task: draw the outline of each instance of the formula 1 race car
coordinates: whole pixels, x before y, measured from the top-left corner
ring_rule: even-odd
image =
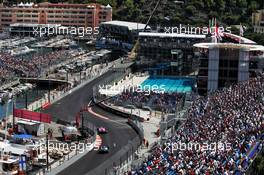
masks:
[[[101,134],[106,134],[108,132],[106,128],[104,127],[101,127],[97,128],[98,133]]]
[[[98,152],[103,154],[104,153],[109,153],[109,146],[103,145],[101,147],[100,145]]]

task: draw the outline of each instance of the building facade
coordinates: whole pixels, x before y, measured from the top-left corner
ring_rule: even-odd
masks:
[[[260,10],[257,12],[252,14],[252,24],[254,27],[254,32],[259,33],[264,33],[264,10]]]
[[[200,56],[200,60],[197,83],[199,93],[204,94],[223,88],[232,84],[240,82],[247,80],[251,77],[253,77],[260,71],[264,71],[264,46],[254,45],[237,44],[227,43],[200,43],[193,46],[199,49]]]
[[[100,34],[96,43],[96,46],[99,50],[100,48],[111,49],[120,49],[128,51],[130,51],[135,43],[138,37],[138,33],[143,31],[146,26],[146,29],[150,29],[145,24],[133,22],[121,21],[113,20],[115,21],[110,21],[101,23],[99,27],[99,32]]]
[[[196,68],[198,59],[194,52],[193,44],[203,42],[207,36],[203,35],[179,34],[158,33],[140,32],[139,35],[139,48],[137,58],[137,67],[138,67],[147,71],[151,74],[158,75],[187,75],[195,70],[195,66]]]
[[[55,4],[46,2],[44,3],[35,4],[31,3],[27,3],[25,4],[21,3],[15,6],[8,6],[0,5],[0,30],[7,28],[12,24],[17,23],[43,24],[59,24],[63,26],[84,27],[91,27],[93,28],[98,27],[101,22],[112,21],[112,10],[111,6],[104,6],[97,4],[67,4],[61,3]]]

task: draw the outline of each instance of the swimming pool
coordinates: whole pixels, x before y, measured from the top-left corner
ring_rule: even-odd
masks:
[[[141,85],[144,89],[150,88],[150,86],[153,90],[153,86],[157,86],[159,90],[160,91],[164,90],[163,91],[171,93],[174,92],[182,93],[191,92],[194,85],[194,80],[191,78],[170,78],[154,77],[150,77],[144,81]]]

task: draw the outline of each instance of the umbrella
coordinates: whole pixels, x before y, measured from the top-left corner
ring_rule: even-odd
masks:
[[[15,134],[13,137],[13,138],[18,139],[31,139],[32,137],[32,135],[26,134]]]

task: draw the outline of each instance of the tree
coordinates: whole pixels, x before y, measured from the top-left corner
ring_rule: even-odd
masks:
[[[96,2],[100,4],[107,5],[108,5],[108,4],[112,6],[113,9],[116,9],[117,7],[117,1],[115,0],[97,0]]]
[[[126,0],[125,2],[125,6],[128,8],[134,8],[134,4],[133,0]]]
[[[186,7],[186,13],[190,15],[194,15],[196,10],[196,8],[192,5],[190,5]]]
[[[258,8],[258,3],[255,1],[251,1],[249,7],[249,9],[251,13],[256,11]]]
[[[241,8],[247,8],[247,0],[238,0],[237,6]]]

